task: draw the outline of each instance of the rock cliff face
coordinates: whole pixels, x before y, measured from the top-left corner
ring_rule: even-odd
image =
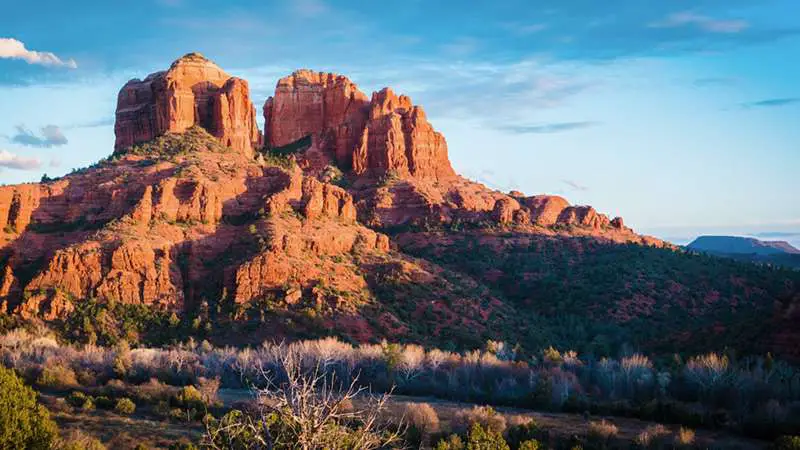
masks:
[[[346,171],[352,170],[355,174],[379,177],[389,173],[403,177],[446,179],[455,176],[447,155],[447,147],[444,137],[430,125],[421,107],[412,105],[410,98],[397,95],[387,88],[375,93],[370,101],[348,78],[339,75],[302,70],[278,81],[274,97],[269,97],[264,106],[266,140],[271,147],[281,147],[308,136],[312,138],[311,153],[320,152],[331,162]],[[311,164],[313,170],[321,167]]]
[[[148,141],[167,132],[182,132],[194,126],[200,126],[216,137],[225,145],[249,155],[261,145],[261,137],[256,125],[255,110],[249,97],[249,89],[246,81],[228,75],[213,63],[198,53],[190,53],[175,61],[168,70],[151,74],[143,80],[134,79],[128,82],[121,90],[118,97],[115,130],[116,137],[115,152],[120,152],[132,145]]]
[[[299,168],[287,169],[269,165],[248,156],[215,146],[217,137],[201,132],[186,134],[196,151],[165,157],[154,151],[150,156],[129,155],[50,183],[0,187],[0,264],[0,306],[25,317],[61,318],[72,310],[74,301],[93,298],[179,311],[195,307],[202,298],[227,292],[240,304],[269,295],[284,296],[287,284],[306,290],[321,282],[345,290],[363,290],[366,283],[355,267],[337,268],[331,257],[347,259],[355,255],[383,254],[389,251],[389,238],[357,223],[353,197],[342,188],[305,176]]]
[[[367,123],[353,156],[353,171],[358,174],[395,174],[401,177],[407,176],[445,180],[456,176],[448,160],[447,147],[444,137],[433,129],[420,106],[413,106],[410,97],[397,95],[390,89],[386,88],[372,95]]]
[[[300,70],[278,81],[274,96],[267,99],[263,108],[265,120],[265,142],[271,147],[282,147],[307,136],[311,136],[314,147],[332,157],[339,164],[343,166],[351,165],[353,150],[356,146],[365,122],[369,100],[350,80],[343,76],[306,70]]]

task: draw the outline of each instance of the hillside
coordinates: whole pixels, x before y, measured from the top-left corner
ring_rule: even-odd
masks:
[[[263,340],[336,335],[359,343],[383,338],[458,348],[481,346],[488,338],[517,342],[529,350],[552,344],[605,354],[631,347],[657,351],[710,350],[729,345],[745,351],[772,351],[797,358],[797,339],[769,325],[795,321],[800,274],[687,254],[655,238],[636,234],[618,217],[612,219],[589,206],[574,206],[561,197],[498,192],[457,175],[449,161],[446,139],[430,125],[421,106],[387,88],[367,96],[344,76],[300,70],[282,79],[262,107],[267,129],[258,131],[246,81],[229,75],[200,54],[189,54],[175,61],[169,69],[126,84],[119,93],[113,155],[93,166],[45,183],[0,187],[0,304],[7,314],[27,320],[44,319],[74,340],[110,342],[122,339],[158,342],[192,335],[221,343],[257,343]]]

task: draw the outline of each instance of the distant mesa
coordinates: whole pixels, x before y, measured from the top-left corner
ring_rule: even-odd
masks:
[[[168,70],[151,74],[143,80],[134,79],[125,84],[118,96],[115,129],[115,153],[120,153],[132,145],[149,141],[168,132],[183,132],[194,126],[202,127],[226,146],[249,155],[261,146],[262,139],[256,123],[255,109],[250,99],[248,82],[229,75],[212,62],[199,53],[189,53],[172,63]]]
[[[764,241],[754,238],[749,237],[727,236],[700,236],[688,245],[687,248],[696,251],[720,254],[759,255],[765,256],[769,255],[786,254],[800,254],[800,249],[795,248],[787,242],[783,241]]]

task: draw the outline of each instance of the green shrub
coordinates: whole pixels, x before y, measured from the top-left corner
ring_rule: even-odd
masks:
[[[466,446],[466,450],[510,450],[510,448],[500,433],[489,429],[484,429],[480,424],[476,423],[471,426]]]
[[[461,437],[455,434],[451,434],[448,438],[440,440],[436,445],[435,450],[464,450],[464,445]]]
[[[193,444],[193,443],[185,441],[180,441],[178,442],[173,443],[167,448],[170,450],[197,450],[198,447]]]
[[[179,405],[189,407],[195,407],[199,406],[201,407],[205,404],[202,393],[195,387],[191,385],[182,388],[176,396],[176,399]]]
[[[126,340],[120,340],[115,347],[116,353],[113,363],[113,369],[115,376],[121,379],[126,378],[131,368],[132,363],[130,346]]]
[[[85,411],[90,411],[95,409],[93,398],[79,391],[73,391],[67,398],[67,403],[74,407],[79,408]]]
[[[21,448],[32,449],[50,449],[57,436],[57,428],[44,407],[38,404],[35,392],[23,383],[21,379],[11,370],[0,365],[0,419],[0,448],[7,449]]]
[[[133,414],[136,408],[135,403],[131,400],[127,398],[121,398],[115,403],[114,410],[118,413],[128,415]]]
[[[794,435],[796,436],[783,436],[779,438],[775,441],[774,448],[776,450],[800,450],[800,436]]]
[[[111,409],[115,407],[115,402],[108,397],[104,396],[95,397],[94,402],[97,407],[101,409]]]
[[[209,431],[204,438],[204,444],[209,444],[208,448],[220,448],[241,449],[254,448],[253,443],[258,442],[260,436],[263,436],[268,428],[276,422],[274,414],[267,415],[266,420],[255,420],[250,415],[246,414],[239,410],[233,409],[218,420],[212,417],[204,420],[206,426]]]
[[[528,440],[523,442],[522,442],[518,448],[518,450],[538,450],[540,449],[540,445],[538,441],[534,440]]]
[[[67,438],[58,443],[55,447],[58,450],[106,450],[106,447],[97,439],[79,430],[72,430]]]
[[[78,385],[78,382],[76,374],[71,368],[58,364],[56,365],[44,367],[41,373],[37,379],[36,384],[42,387],[56,389],[65,389],[74,387]]]
[[[146,156],[150,158],[168,159],[198,151],[209,151],[222,153],[230,150],[221,144],[203,128],[199,126],[194,126],[181,133],[167,133],[152,140],[144,143],[134,145],[123,150],[115,152],[115,155],[128,154]]]
[[[522,418],[522,421],[508,427],[506,438],[509,445],[514,449],[521,449],[523,444],[526,442],[536,442],[537,439],[541,438],[542,431],[533,419],[527,418]]]

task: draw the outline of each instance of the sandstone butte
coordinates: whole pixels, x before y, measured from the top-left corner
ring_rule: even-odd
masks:
[[[224,145],[249,155],[261,145],[261,136],[256,123],[254,106],[250,100],[248,82],[228,75],[215,64],[198,53],[190,53],[175,61],[168,70],[151,74],[143,80],[132,79],[119,92],[116,114],[115,132],[116,136],[115,151],[120,151],[134,144],[146,142],[168,132],[182,132],[194,126],[200,126],[219,139]]]
[[[51,182],[0,187],[0,308],[27,317],[64,318],[79,299],[96,298],[177,310],[195,309],[211,297],[242,304],[273,294],[289,305],[308,299],[339,314],[336,324],[347,323],[349,335],[374,333],[355,307],[368,303],[368,281],[383,269],[404,274],[410,280],[446,284],[437,265],[406,256],[384,232],[394,226],[464,222],[499,225],[517,233],[541,236],[588,236],[607,241],[663,245],[659,240],[635,234],[618,218],[612,220],[588,206],[573,206],[561,197],[501,193],[458,176],[450,165],[445,138],[432,127],[420,106],[387,88],[367,96],[344,76],[300,70],[278,81],[274,95],[264,102],[264,148],[278,148],[309,139],[308,148],[292,156],[298,162],[291,168],[278,167],[260,153],[262,141],[246,81],[230,76],[200,54],[191,53],[175,61],[169,69],[126,84],[119,93],[115,126],[116,140],[113,158]],[[480,300],[460,299],[449,313],[471,328]],[[193,151],[162,154],[170,139],[182,135],[192,139]],[[347,189],[324,181],[323,173],[333,166],[341,170],[349,181]],[[396,321],[384,313],[378,320],[384,327]]]

